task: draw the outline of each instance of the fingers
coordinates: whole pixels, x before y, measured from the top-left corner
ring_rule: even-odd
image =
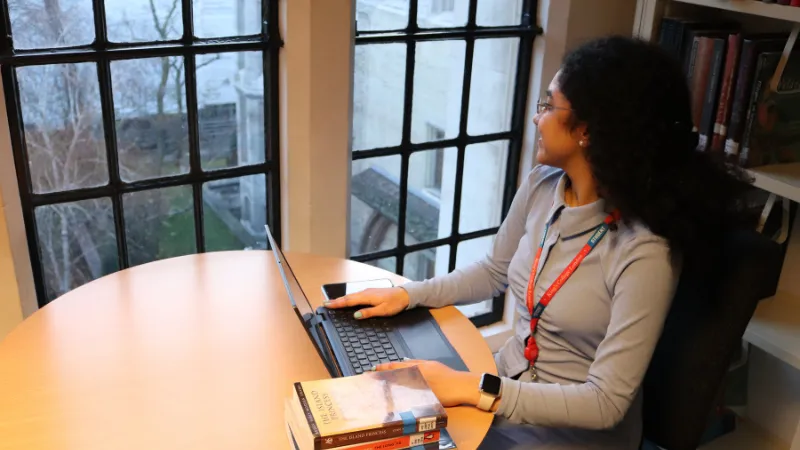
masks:
[[[380,317],[388,315],[386,309],[387,311],[387,305],[384,303],[373,307],[369,308],[362,309],[357,311],[353,315],[355,319],[366,319],[372,317]]]
[[[421,361],[416,360],[412,360],[408,358],[405,358],[401,361],[384,363],[373,366],[370,370],[373,371],[385,371],[399,369],[413,366],[418,365]]]
[[[368,289],[364,291],[360,292],[326,302],[324,304],[325,307],[334,309],[362,305],[375,305],[375,296],[371,294]]]

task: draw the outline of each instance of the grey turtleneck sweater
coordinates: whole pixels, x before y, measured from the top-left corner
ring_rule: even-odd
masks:
[[[525,300],[534,256],[547,221],[554,217],[545,242],[534,292],[536,302],[583,246],[596,228],[607,216],[610,207],[602,199],[581,207],[567,207],[564,201],[566,177],[562,170],[537,165],[522,183],[489,253],[484,259],[446,275],[403,285],[410,297],[410,308],[419,305],[434,307],[482,301],[506,291],[515,299],[515,335],[509,339],[496,356],[498,370],[503,379],[501,397],[496,414],[515,424],[529,424],[521,429],[538,448],[638,449],[641,427],[641,397],[639,389],[664,323],[676,286],[680,268],[671,258],[666,241],[641,225],[619,223],[617,229],[608,232],[554,297],[542,316],[535,336],[541,352],[535,365],[538,378],[533,383],[523,351],[530,328],[530,317]]]

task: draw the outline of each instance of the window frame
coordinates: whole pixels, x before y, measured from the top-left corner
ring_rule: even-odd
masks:
[[[401,143],[395,146],[351,151],[351,161],[387,156],[401,156],[397,229],[397,245],[393,248],[350,257],[355,261],[366,262],[395,257],[396,274],[403,274],[406,255],[422,250],[449,245],[449,272],[455,269],[459,243],[473,239],[495,235],[499,226],[463,234],[458,231],[461,211],[461,199],[466,147],[471,144],[508,140],[508,150],[501,213],[501,219],[505,219],[517,189],[522,158],[522,146],[525,135],[525,125],[535,37],[544,32],[537,24],[538,0],[523,0],[519,26],[478,26],[476,22],[478,0],[469,0],[466,26],[451,28],[420,28],[417,23],[418,11],[418,0],[409,0],[409,23],[405,29],[375,31],[371,30],[358,31],[356,20],[355,45],[398,43],[406,44],[402,134]],[[431,142],[411,143],[411,132],[416,44],[423,41],[464,40],[466,44],[461,101],[459,134],[455,138]],[[408,196],[409,159],[412,154],[419,151],[452,148],[457,149],[457,158],[452,228],[450,236],[407,246],[405,233]],[[467,133],[475,40],[490,38],[519,38],[510,131],[474,136]],[[505,294],[492,298],[492,312],[469,318],[478,328],[504,320]]]
[[[283,42],[280,35],[278,1],[261,0],[261,33],[252,35],[221,38],[198,38],[194,37],[193,0],[181,0],[183,33],[179,40],[124,43],[109,42],[104,0],[92,0],[95,40],[90,44],[78,46],[24,50],[14,50],[8,0],[0,0],[0,66],[16,178],[33,280],[38,306],[43,307],[48,303],[34,210],[41,206],[108,197],[112,202],[119,271],[130,267],[122,197],[126,194],[169,187],[192,186],[196,254],[205,252],[202,185],[210,181],[262,174],[266,177],[267,222],[277,240],[281,236],[280,123],[279,96],[279,57]],[[38,194],[34,192],[28,160],[19,88],[16,69],[27,66],[73,63],[91,63],[96,65],[109,181],[103,186]],[[189,173],[129,182],[122,181],[120,177],[110,63],[114,61],[169,56],[183,57],[188,135]],[[201,166],[196,73],[196,55],[244,51],[260,51],[263,56],[265,161],[258,164],[204,171]]]

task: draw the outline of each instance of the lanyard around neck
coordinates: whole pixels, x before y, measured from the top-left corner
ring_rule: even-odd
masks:
[[[525,349],[525,357],[533,364],[538,356],[538,347],[534,336],[540,317],[554,296],[581,263],[608,231],[611,225],[619,219],[619,211],[615,210],[605,218],[604,222],[597,227],[587,242],[579,252],[545,292],[534,308],[533,295],[538,267],[549,228],[558,214],[554,214],[552,219],[547,222],[534,259],[527,291],[527,305],[531,318],[531,334]]]

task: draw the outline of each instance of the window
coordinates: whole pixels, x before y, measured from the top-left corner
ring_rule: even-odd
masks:
[[[445,273],[485,257],[516,190],[533,41],[536,34],[533,3],[520,0],[476,0],[457,2],[434,0],[356,0],[358,15],[354,70],[354,102],[351,195],[351,257],[418,280]],[[502,320],[504,298],[497,298],[459,308],[479,326]],[[450,8],[443,16],[433,12]]]
[[[450,12],[454,10],[455,4],[455,0],[432,0],[431,7],[431,14],[437,14],[445,12]]]
[[[141,0],[71,1],[8,0],[1,32],[0,59],[15,163],[39,306],[95,278],[127,267],[169,257],[206,251],[266,247],[264,226],[268,221],[279,235],[277,62],[281,41],[278,35],[276,3],[259,0]]]

